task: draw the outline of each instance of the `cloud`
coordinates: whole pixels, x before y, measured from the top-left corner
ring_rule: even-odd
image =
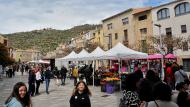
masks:
[[[70,28],[74,26],[88,23],[91,24],[97,24],[101,22],[101,20],[117,13],[132,7],[141,7],[148,4],[151,0],[0,0],[0,15],[1,13],[0,22],[1,22],[0,33],[10,33],[24,31],[28,31],[36,29],[40,29],[49,27],[57,29],[65,29]]]

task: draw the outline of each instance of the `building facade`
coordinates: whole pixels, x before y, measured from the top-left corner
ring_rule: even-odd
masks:
[[[151,11],[151,7],[147,7],[143,8],[138,8],[132,9],[132,8],[117,14],[102,20],[103,28],[104,41],[106,49],[109,49],[116,45],[119,42],[123,43],[127,47],[140,51],[148,52],[147,51],[142,49],[142,48],[144,45],[142,46],[141,42],[147,41],[145,41],[147,36],[151,36],[152,34],[152,20]],[[140,43],[140,48],[139,49],[139,45]]]
[[[6,38],[0,35],[0,43],[7,47],[8,48],[8,52],[10,57],[13,58],[13,52],[14,50],[11,46],[10,48],[8,41],[9,43],[8,38]]]
[[[155,7],[152,10],[153,29],[153,34],[156,36],[160,35],[167,36],[175,37],[179,38],[183,38],[182,41],[182,48],[180,49],[172,49],[175,47],[169,48],[167,47],[168,50],[166,51],[171,52],[172,52],[179,57],[178,62],[181,64],[183,64],[186,70],[186,71],[190,71],[190,51],[189,47],[190,45],[188,39],[190,35],[190,25],[189,21],[190,17],[190,1],[188,0],[178,0],[165,4]]]
[[[111,48],[117,44],[119,42],[120,42],[127,46],[132,45],[134,45],[135,41],[134,31],[133,14],[132,16],[133,9],[129,9],[122,12],[107,18],[103,20],[102,21],[103,28],[103,32],[105,44],[104,45],[106,50],[110,49]]]
[[[141,8],[135,9],[133,13],[134,23],[134,29],[135,35],[134,33],[136,40],[136,50],[151,54],[152,52],[153,54],[153,52],[151,48],[151,44],[152,44],[151,40],[150,40],[153,35],[152,24],[152,20],[151,7],[146,7],[148,8]]]
[[[13,53],[13,57],[16,61],[25,62],[34,60],[38,60],[41,59],[41,55],[40,51],[34,50],[25,50],[15,49]]]
[[[94,34],[94,38],[92,42],[98,45],[99,46],[105,47],[104,46],[104,42],[103,29],[101,25],[100,27],[96,28],[96,31],[95,29],[93,36]]]

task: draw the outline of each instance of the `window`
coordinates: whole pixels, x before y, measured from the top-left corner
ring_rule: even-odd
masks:
[[[129,20],[127,16],[126,18],[122,19],[123,26],[124,25],[125,25],[129,23]]]
[[[124,38],[123,43],[126,47],[127,46],[129,45],[128,40],[128,30],[126,30],[128,29],[124,30]]]
[[[169,10],[168,8],[166,8],[159,10],[157,13],[157,18],[158,20],[165,19],[170,17]]]
[[[186,72],[190,72],[190,59],[183,59],[183,70]]]
[[[141,34],[147,34],[147,28],[143,28],[141,29],[140,30]]]
[[[118,34],[116,32],[115,34],[115,40],[119,39],[118,38]]]
[[[171,26],[170,28],[166,28],[166,34],[167,36],[171,36],[172,35],[172,31]]]
[[[187,33],[186,25],[181,25],[181,33]]]
[[[189,13],[190,11],[190,3],[186,2],[184,3],[178,4],[175,8],[175,14],[176,16],[186,14],[184,13]]]
[[[183,42],[183,45],[182,43],[183,46],[182,45],[183,50],[184,51],[188,51],[188,42]]]
[[[127,41],[128,39],[128,30],[124,30],[124,41]]]
[[[107,25],[108,30],[112,29],[113,25],[112,27],[112,23],[108,24]]]
[[[142,15],[144,16],[140,16],[138,19],[139,21],[146,20],[147,19],[147,15]]]
[[[108,49],[111,49],[112,47],[112,34],[110,34],[112,33],[108,34]]]

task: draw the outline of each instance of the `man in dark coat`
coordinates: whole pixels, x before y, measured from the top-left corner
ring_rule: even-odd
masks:
[[[61,80],[62,84],[60,85],[65,85],[66,75],[66,73],[69,71],[63,66],[61,69],[61,73],[60,71],[61,76]]]
[[[36,78],[34,71],[30,70],[29,71],[28,83],[29,85],[29,95],[33,96],[35,92],[35,76]]]
[[[49,90],[48,92],[50,82],[51,74],[50,67],[48,67],[46,71],[44,73],[45,80],[46,86],[46,93],[49,94]]]
[[[92,78],[91,78],[93,71],[92,64],[89,64],[91,65],[87,65],[89,66],[85,68],[84,71],[84,76],[85,74],[86,81],[88,85],[91,84],[92,84]]]

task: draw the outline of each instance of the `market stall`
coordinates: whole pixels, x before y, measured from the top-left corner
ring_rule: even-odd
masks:
[[[27,62],[30,63],[43,64],[50,64],[50,62],[46,60],[40,60],[42,59],[38,60],[34,60]]]
[[[117,73],[116,71],[114,75],[116,76],[112,77],[113,78],[117,78],[117,82],[119,79],[120,85],[120,90],[122,86],[121,73],[121,65],[122,59],[135,59],[146,58],[149,56],[145,53],[139,52],[128,48],[122,44],[120,43],[118,43],[118,44],[106,52],[106,54],[101,58],[104,59],[113,59],[118,60],[119,68]],[[114,81],[114,79],[111,80]],[[106,88],[106,89],[110,90],[107,88]],[[114,85],[113,86],[115,89]],[[109,80],[108,78],[107,80]],[[107,82],[109,83],[109,81]],[[109,86],[111,85],[107,85]]]
[[[169,59],[177,59],[177,57],[173,54],[170,53],[164,56],[166,57],[164,58]]]
[[[60,60],[64,61],[68,61],[72,60],[76,55],[77,57],[77,55],[73,50],[70,54],[60,59]]]
[[[99,59],[101,59],[101,57],[105,55],[105,51],[104,51],[99,47],[98,47],[87,56],[86,57],[85,59],[92,60],[93,60],[93,69],[94,67],[93,72],[93,85],[94,87],[95,80],[94,75],[95,77],[95,64],[96,62],[95,61]]]
[[[111,65],[111,61],[110,62],[110,66],[105,69],[107,70],[102,70],[99,72],[94,73],[96,72],[94,68],[93,71],[93,75],[92,73],[93,79],[93,87],[94,85],[95,75],[96,74],[101,76],[100,77],[101,90],[108,93],[112,93],[121,89],[121,73],[122,60],[131,59],[137,59],[146,58],[149,56],[145,53],[139,52],[128,48],[123,45],[124,44],[119,43],[111,49],[106,52],[104,51],[99,47],[97,47],[94,51],[89,54],[86,50],[83,49],[79,54],[76,54],[73,52],[69,55],[63,58],[62,60],[71,61],[85,61],[89,60],[93,61],[93,67],[95,68],[95,59],[96,60],[114,60],[117,62],[112,64]],[[125,74],[127,70],[124,68],[122,68]],[[69,58],[67,57],[70,56]],[[100,74],[97,74],[98,73]]]

